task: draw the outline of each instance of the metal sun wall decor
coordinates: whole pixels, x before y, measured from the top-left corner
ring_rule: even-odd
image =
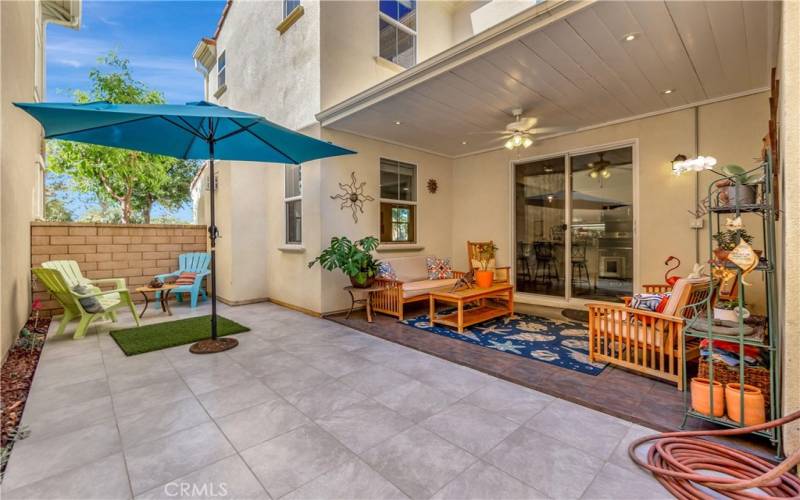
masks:
[[[351,181],[349,184],[339,183],[339,186],[343,193],[330,196],[331,199],[337,199],[342,200],[340,207],[341,211],[349,207],[352,211],[352,216],[355,223],[358,223],[358,212],[363,213],[363,204],[367,201],[374,201],[374,198],[364,193],[366,182],[357,183],[354,170],[351,174]]]

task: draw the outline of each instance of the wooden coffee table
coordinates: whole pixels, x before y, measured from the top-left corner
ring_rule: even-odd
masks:
[[[431,324],[437,323],[457,328],[459,333],[463,333],[464,327],[483,322],[495,318],[513,314],[513,284],[494,284],[490,287],[465,289],[452,292],[448,291],[432,291],[429,298],[430,310],[429,316]],[[436,316],[436,301],[457,305],[457,312]],[[506,307],[500,307],[492,305],[487,305],[486,298],[494,297],[507,293]],[[480,302],[480,306],[465,310],[463,306],[472,302]]]
[[[150,301],[148,297],[148,292],[162,292],[159,300],[163,312],[165,312],[169,315],[172,315],[168,302],[170,293],[174,289],[179,286],[175,284],[165,284],[158,288],[147,286],[136,288],[135,291],[140,293],[144,296],[145,303],[143,308],[139,315],[141,319],[148,306]]]

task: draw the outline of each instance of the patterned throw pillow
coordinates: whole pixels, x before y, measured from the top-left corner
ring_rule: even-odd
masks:
[[[89,313],[98,313],[104,311],[100,303],[96,297],[86,297],[84,298],[79,298],[79,301],[84,310]],[[74,292],[81,295],[85,295],[97,291],[95,287],[91,287],[83,284],[79,284],[71,288]]]
[[[631,304],[631,308],[646,310],[654,312],[662,312],[672,293],[667,292],[662,294],[649,294],[643,293],[634,295]]]
[[[428,256],[426,260],[428,275],[428,279],[432,280],[449,279],[453,277],[453,272],[449,259],[440,259],[433,256]]]
[[[391,263],[387,262],[380,262],[379,264],[377,278],[382,279],[393,281],[397,281],[397,276],[395,271]]]
[[[194,284],[196,277],[196,273],[192,272],[182,272],[180,274],[175,282],[176,285],[190,285]]]

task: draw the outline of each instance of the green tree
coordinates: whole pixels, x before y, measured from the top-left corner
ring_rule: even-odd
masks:
[[[96,195],[102,206],[117,207],[121,223],[131,223],[141,220],[148,223],[153,205],[157,203],[169,209],[179,208],[190,201],[189,184],[198,167],[197,162],[123,149],[65,141],[54,140],[48,142],[48,170],[57,174],[65,174],[71,177],[77,190]],[[129,61],[112,52],[99,59],[100,66],[91,70],[89,74],[91,85],[89,92],[79,90],[74,93],[76,102],[108,101],[114,103],[161,104],[165,102],[163,94],[134,79],[129,67]],[[93,219],[104,219],[102,212],[94,211],[91,215]],[[109,218],[116,219],[116,212]]]
[[[45,184],[45,198],[44,217],[46,221],[61,222],[69,222],[74,220],[74,215],[71,209],[67,205],[66,198],[69,191],[69,187],[64,179],[60,178]]]

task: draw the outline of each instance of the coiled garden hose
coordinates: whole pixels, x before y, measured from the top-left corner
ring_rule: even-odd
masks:
[[[791,469],[800,463],[800,449],[796,450],[782,462],[776,465],[749,453],[700,438],[700,436],[728,436],[745,434],[784,425],[800,418],[800,411],[772,421],[741,428],[720,430],[671,432],[647,436],[633,441],[628,448],[629,457],[642,468],[650,471],[667,490],[679,499],[713,499],[708,491],[698,487],[701,485],[725,497],[736,499],[747,499],[800,498],[800,478],[792,474]],[[655,441],[647,453],[647,463],[635,453],[638,447],[651,441]],[[762,491],[750,490],[757,488]]]

